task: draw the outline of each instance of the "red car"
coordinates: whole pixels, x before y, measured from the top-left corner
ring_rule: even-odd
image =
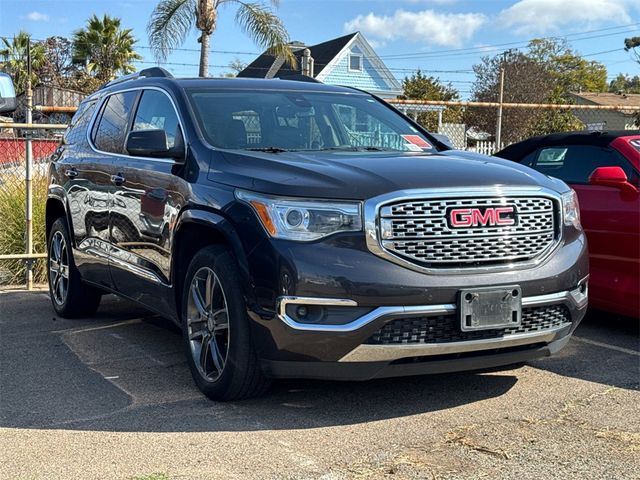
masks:
[[[590,260],[590,305],[596,308],[640,319],[640,131],[620,131],[616,132],[582,132],[562,133],[536,137],[511,145],[496,154],[500,157],[516,161],[551,176],[560,178],[574,188],[578,195],[583,226],[588,237]]]

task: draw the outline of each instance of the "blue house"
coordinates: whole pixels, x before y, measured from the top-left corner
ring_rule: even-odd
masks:
[[[298,70],[293,70],[289,65],[285,63],[283,58],[264,53],[257,58],[238,74],[239,77],[268,78],[280,78],[302,74],[301,68],[304,51],[308,49],[313,60],[313,77],[325,84],[350,86],[359,88],[384,98],[394,98],[402,93],[402,86],[385,65],[361,33],[357,32],[312,46],[296,43],[290,44],[292,48],[300,66]]]

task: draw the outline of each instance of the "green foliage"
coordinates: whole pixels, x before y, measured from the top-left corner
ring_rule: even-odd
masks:
[[[49,85],[74,90],[88,94],[93,93],[105,82],[91,75],[85,70],[83,65],[78,65],[73,63],[73,43],[68,39],[63,37],[56,36],[45,39],[41,44],[45,50],[44,61],[40,67],[35,71],[41,83]]]
[[[32,69],[32,75],[31,80],[34,87],[40,84],[50,85],[78,91],[89,94],[97,90],[104,81],[89,74],[83,66],[72,63],[73,45],[69,39],[57,36],[47,38],[43,41],[31,43]],[[23,93],[26,88],[27,72],[27,49],[26,45],[29,34],[25,32],[20,32],[10,41],[3,38],[0,51],[0,69],[10,74],[14,80],[18,94]]]
[[[533,103],[572,104],[574,100],[571,94],[577,92],[607,92],[607,72],[605,66],[598,62],[586,60],[571,49],[566,40],[554,39],[538,39],[530,41],[527,53],[519,52],[507,56],[484,57],[482,62],[474,66],[476,78],[473,88],[473,100],[497,102],[499,89],[499,73],[501,68],[505,70],[504,101],[512,103]],[[503,116],[502,137],[506,144],[529,136],[583,128],[582,124],[570,110],[519,109],[505,109]],[[496,113],[490,109],[468,109],[466,117],[467,123],[492,133],[496,124]]]
[[[165,61],[170,53],[176,48],[183,44],[188,34],[191,30],[196,20],[196,0],[162,0],[157,5],[153,11],[147,27],[150,44],[158,61]]]
[[[31,35],[24,31],[21,31],[10,40],[2,37],[2,48],[0,48],[0,69],[13,77],[17,95],[23,93],[26,89],[28,76],[27,55],[28,50],[27,45]],[[42,45],[36,42],[32,42],[30,50],[31,52],[32,70],[31,81],[34,87],[38,82],[37,70],[42,67],[45,60],[45,51]]]
[[[640,94],[640,78],[639,74],[632,77],[621,73],[609,83],[609,92],[616,93],[623,93]]]
[[[605,92],[607,88],[607,71],[604,65],[596,61],[588,61],[570,48],[566,40],[554,39],[535,39],[530,42],[528,56],[543,65],[554,81],[554,96],[558,99],[569,101],[571,92]]]
[[[402,99],[423,100],[446,101],[456,101],[460,100],[459,92],[450,84],[444,84],[438,79],[434,77],[425,75],[419,70],[403,80],[403,94],[398,98]],[[424,112],[417,115],[417,121],[426,128],[431,131],[437,131],[438,127],[438,112]],[[443,112],[443,122],[448,123],[460,123],[462,120],[462,111],[460,107],[447,107]]]
[[[121,19],[104,15],[102,19],[94,15],[87,22],[86,27],[73,33],[73,63],[85,65],[87,72],[93,75],[101,81],[108,81],[112,79],[118,74],[125,74],[135,72],[135,67],[130,63],[143,58],[133,50],[136,42],[131,29],[121,29]]]
[[[640,36],[636,36],[634,37],[626,38],[624,41],[625,48],[624,46],[625,51],[629,51],[633,52],[634,56],[635,56],[638,63],[640,63]]]
[[[158,61],[164,61],[171,52],[183,44],[193,27],[200,31],[201,54],[199,71],[201,76],[208,76],[209,38],[216,29],[219,7],[228,4],[237,5],[235,20],[240,29],[252,38],[256,44],[276,56],[283,56],[287,62],[295,68],[297,62],[289,45],[289,36],[280,18],[267,6],[260,2],[247,2],[239,0],[161,0],[153,11],[147,27],[150,44]],[[279,0],[271,0],[272,6],[278,6]]]
[[[26,242],[25,220],[26,220],[25,210],[26,188],[24,176],[24,168],[17,167],[13,170],[3,172],[0,181],[0,218],[2,218],[2,228],[0,228],[0,252],[8,254],[24,253]],[[33,251],[39,253],[46,251],[45,228],[45,207],[48,183],[43,165],[37,165],[33,172],[32,186],[33,198]],[[20,284],[24,282],[26,270],[23,260],[11,260],[0,262],[0,284],[11,285]],[[46,262],[39,260],[34,264],[33,276],[34,282],[39,283],[46,282]]]

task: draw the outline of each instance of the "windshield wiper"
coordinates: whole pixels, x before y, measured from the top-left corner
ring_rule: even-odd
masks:
[[[355,152],[362,151],[393,151],[394,149],[389,148],[385,147],[367,146],[339,146],[337,147],[328,147],[321,149],[323,150],[346,151],[351,151]]]
[[[269,147],[260,147],[246,148],[245,150],[253,151],[257,151],[271,153],[279,153],[291,151],[291,150],[286,149],[278,147],[271,146]]]

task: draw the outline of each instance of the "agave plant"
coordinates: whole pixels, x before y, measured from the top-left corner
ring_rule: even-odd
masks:
[[[0,50],[0,69],[12,76],[18,94],[25,92],[28,76],[27,53],[30,36],[26,31],[21,31],[10,40],[2,38],[2,47]],[[45,58],[45,50],[41,43],[32,42],[30,43],[32,71],[31,78],[32,85],[36,85],[38,82],[37,72],[43,65]]]
[[[295,67],[296,59],[288,45],[289,36],[280,18],[274,14],[270,7],[261,2],[247,2],[239,0],[161,0],[153,11],[147,27],[150,44],[158,61],[166,61],[167,56],[176,48],[183,44],[188,34],[194,26],[199,32],[200,51],[199,76],[204,77],[208,75],[210,38],[216,28],[220,8],[226,6],[236,6],[235,19],[240,28],[254,40],[259,47],[267,49],[273,56],[281,56],[291,65]],[[270,4],[277,8],[280,0],[271,0]]]
[[[134,49],[136,41],[131,33],[132,29],[121,29],[121,19],[105,15],[101,19],[94,15],[87,21],[86,27],[73,33],[73,63],[86,65],[87,71],[102,81],[109,81],[119,74],[124,74],[134,72],[136,68],[131,63],[142,58]]]

